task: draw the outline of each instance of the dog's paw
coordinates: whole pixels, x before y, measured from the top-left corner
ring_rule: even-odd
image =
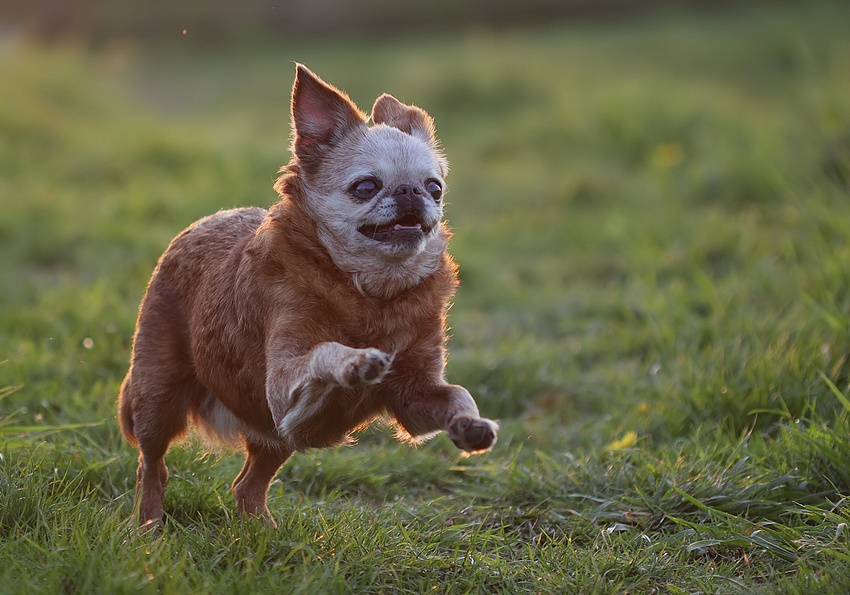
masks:
[[[496,443],[498,424],[492,420],[481,418],[462,417],[453,421],[448,428],[448,436],[458,448],[469,453],[474,454],[490,450]]]
[[[360,350],[345,363],[341,376],[341,384],[347,388],[351,388],[380,382],[388,371],[392,362],[392,356],[378,349],[370,348]]]

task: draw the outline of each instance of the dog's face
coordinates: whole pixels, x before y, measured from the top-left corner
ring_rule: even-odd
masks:
[[[372,254],[390,261],[404,261],[422,252],[432,234],[437,233],[442,216],[443,174],[439,161],[425,142],[396,128],[381,124],[344,139],[334,151],[329,152],[321,178],[316,180],[316,186],[321,189],[324,200],[323,210],[318,214],[349,251]]]
[[[441,223],[447,164],[437,145],[431,118],[421,109],[403,104],[389,95],[383,95],[374,104],[370,127],[367,117],[341,92],[323,82],[299,64],[292,98],[293,145],[303,198],[309,211],[316,222],[319,235],[337,266],[349,272],[359,274],[367,281],[382,275],[423,277],[437,267],[446,242],[446,233]]]

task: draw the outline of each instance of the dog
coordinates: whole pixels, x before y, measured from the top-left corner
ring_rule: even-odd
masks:
[[[498,423],[480,416],[477,405],[466,388],[446,382],[446,311],[458,284],[457,267],[446,250],[450,232],[443,215],[447,162],[436,139],[433,120],[425,111],[384,94],[377,99],[368,117],[342,92],[321,79],[298,63],[291,97],[292,157],[274,184],[280,200],[269,209],[244,208],[222,211],[195,222],[173,240],[156,265],[139,310],[129,370],[120,388],[118,414],[122,435],[140,450],[135,503],[140,524],[161,524],[168,471],[163,459],[171,444],[193,426],[204,435],[243,447],[245,464],[231,487],[240,515],[261,517],[275,524],[267,506],[267,488],[281,466],[294,452],[352,442],[352,434],[383,418],[395,426],[398,439],[416,444],[444,430],[458,448],[469,453],[485,452],[495,445]]]

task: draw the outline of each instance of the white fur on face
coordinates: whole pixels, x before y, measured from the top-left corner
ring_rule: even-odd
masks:
[[[423,199],[422,224],[430,230],[417,242],[381,242],[364,235],[357,230],[364,226],[381,226],[401,216],[391,195],[393,189],[405,184],[424,190],[427,180],[436,180],[445,188],[446,161],[439,151],[421,137],[410,135],[387,125],[369,127],[365,124],[347,135],[324,159],[320,174],[303,186],[306,202],[318,224],[320,238],[338,267],[354,275],[355,281],[363,293],[386,297],[413,286],[431,274],[438,268],[447,241],[441,223],[444,201],[435,201],[426,192]],[[368,177],[374,177],[382,182],[383,190],[370,200],[362,202],[349,195],[351,184]]]

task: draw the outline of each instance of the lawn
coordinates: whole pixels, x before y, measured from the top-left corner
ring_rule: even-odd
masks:
[[[716,14],[658,13],[638,19],[555,24],[531,29],[399,35],[380,40],[197,42],[186,36],[152,45],[113,41],[92,49],[69,43],[47,48],[12,42],[0,46],[0,520],[0,592],[574,593],[847,593],[850,589],[850,107],[850,6],[836,2],[761,3]],[[193,220],[226,207],[272,204],[275,170],[288,160],[288,103],[295,60],[306,64],[366,108],[384,91],[430,111],[452,166],[446,200],[462,282],[451,315],[449,380],[469,387],[485,416],[502,420],[501,440],[490,454],[466,459],[442,436],[415,450],[396,443],[383,427],[365,431],[356,446],[295,455],[274,481],[268,502],[279,528],[238,520],[229,488],[242,457],[189,439],[171,450],[165,528],[155,535],[130,530],[137,452],[119,436],[114,398],[126,370],[138,304],[156,260],[171,238]]]

